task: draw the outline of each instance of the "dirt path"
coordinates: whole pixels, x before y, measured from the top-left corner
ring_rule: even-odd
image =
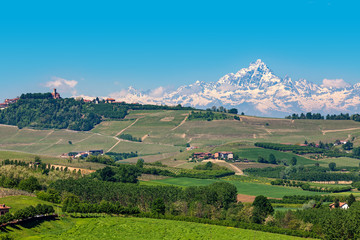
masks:
[[[241,169],[234,165],[225,161],[221,160],[213,159],[209,159],[211,160],[205,160],[202,162],[207,162],[220,163],[224,165],[226,165],[230,167],[235,171],[235,175],[244,175],[244,173]]]
[[[113,149],[122,141],[124,140],[117,138],[119,137],[115,137],[118,136],[135,124],[140,118],[137,118],[134,122],[125,128],[121,130],[121,131],[116,134],[117,135],[113,137],[115,139],[117,139],[117,141],[111,148],[106,151],[106,152],[110,152]]]
[[[128,129],[136,123],[140,118],[137,118],[134,122],[125,128],[121,130],[121,131],[116,134],[116,136],[118,136]]]
[[[51,130],[47,135],[39,140],[37,141],[40,142],[44,140],[49,137],[53,132],[54,134],[54,130]]]
[[[186,116],[182,122],[177,126],[170,130],[172,131],[176,130],[176,129],[185,123],[189,115],[186,115]]]
[[[149,134],[145,134],[147,135],[144,135],[141,139],[142,143],[148,136],[149,138]]]
[[[76,142],[72,142],[75,144],[82,142],[89,139],[90,138],[94,136],[94,134],[91,134],[91,135],[87,137]]]
[[[323,135],[325,135],[327,133],[334,132],[349,131],[356,130],[360,130],[360,128],[351,128],[347,129],[343,129],[331,130],[321,130]]]

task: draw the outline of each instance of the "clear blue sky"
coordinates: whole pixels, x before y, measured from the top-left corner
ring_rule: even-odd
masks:
[[[24,92],[43,92],[48,90],[46,83],[60,78],[77,81],[76,89],[78,94],[104,96],[130,86],[144,90],[161,86],[178,86],[191,83],[197,80],[206,81],[215,81],[223,75],[237,70],[260,58],[278,75],[283,77],[287,74],[294,79],[305,78],[313,82],[320,84],[324,78],[333,79],[342,79],[352,84],[360,81],[360,18],[358,1],[307,0],[267,1],[123,1],[65,1],[5,1],[0,2],[0,101],[9,97],[14,97]]]

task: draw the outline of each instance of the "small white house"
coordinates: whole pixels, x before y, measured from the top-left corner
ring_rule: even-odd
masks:
[[[341,209],[345,209],[345,210],[349,208],[349,205],[345,202],[339,202],[339,208]],[[333,203],[328,206],[332,209],[336,208],[335,207],[335,203]]]

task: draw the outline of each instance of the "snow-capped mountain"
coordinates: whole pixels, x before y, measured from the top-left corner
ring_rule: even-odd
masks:
[[[174,91],[166,92],[162,87],[146,92],[142,92],[130,87],[126,90],[109,95],[119,101],[132,102],[136,102],[146,104],[159,104],[191,106],[199,108],[207,108],[213,106],[223,106],[229,108],[237,108],[247,114],[263,115],[270,116],[284,116],[285,114],[303,112],[319,112],[325,114],[329,113],[350,112],[358,112],[360,104],[360,83],[351,86],[340,79],[334,80],[327,80],[327,84],[319,85],[310,82],[305,79],[294,81],[288,77],[283,78],[276,76],[260,59],[255,62],[250,64],[249,68],[244,68],[237,72],[225,75],[216,82],[205,82],[197,81],[192,84],[180,87]]]

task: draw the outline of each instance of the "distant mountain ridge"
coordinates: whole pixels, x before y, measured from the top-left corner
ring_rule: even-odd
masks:
[[[158,104],[191,106],[199,108],[207,108],[213,106],[223,106],[229,108],[237,108],[247,114],[266,116],[283,116],[290,113],[307,112],[318,112],[323,114],[332,113],[347,112],[354,113],[359,111],[360,103],[360,83],[351,86],[347,84],[344,86],[330,86],[318,85],[310,82],[305,79],[301,79],[294,81],[289,77],[282,78],[277,76],[268,68],[266,64],[259,59],[255,62],[251,63],[248,68],[244,68],[235,73],[230,73],[222,77],[217,82],[207,82],[197,81],[192,84],[180,87],[174,91],[166,92],[161,92],[157,94],[149,92],[142,92],[130,87],[125,91],[110,95],[119,101],[134,102],[145,104]]]

